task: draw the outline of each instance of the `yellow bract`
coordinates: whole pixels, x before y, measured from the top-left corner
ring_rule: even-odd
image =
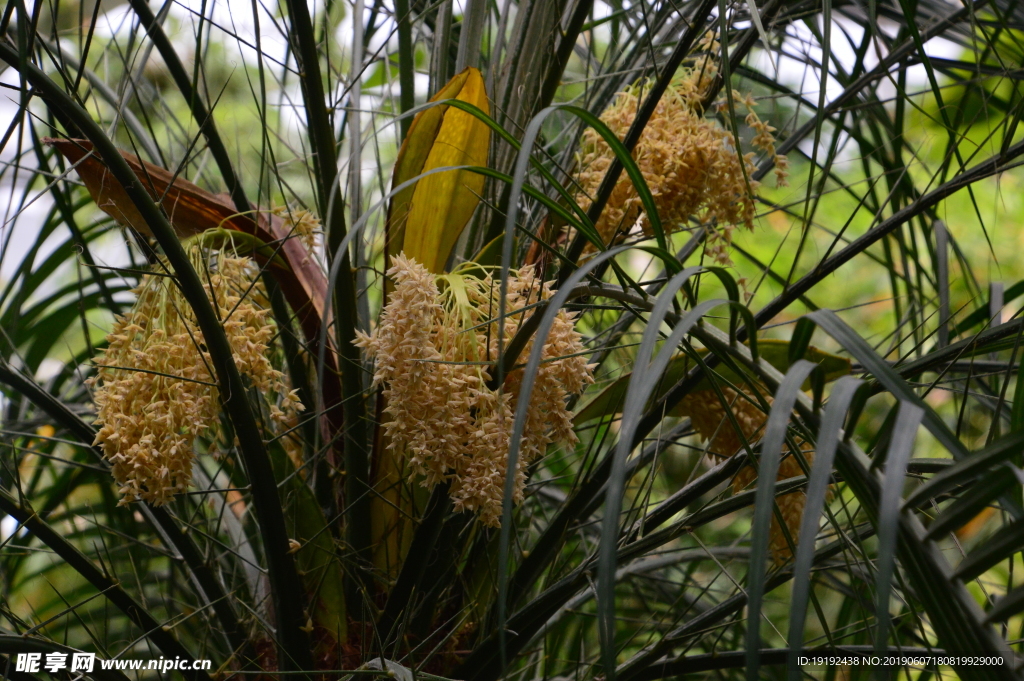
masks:
[[[390,206],[388,224],[388,253],[393,256],[403,251],[434,273],[442,273],[456,241],[475,210],[484,187],[485,176],[466,170],[434,172],[395,195]],[[436,106],[421,112],[414,120],[398,157],[392,184],[397,186],[422,174],[441,168],[464,166],[486,166],[490,137],[490,127],[471,114],[452,106]],[[490,113],[482,76],[476,68],[468,68],[454,77],[431,101],[455,99],[474,105],[485,113]]]

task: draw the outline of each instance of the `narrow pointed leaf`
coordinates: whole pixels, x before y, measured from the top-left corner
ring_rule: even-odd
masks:
[[[820,517],[825,505],[827,489],[833,473],[832,468],[836,451],[841,438],[841,430],[851,403],[863,382],[853,377],[842,377],[836,385],[824,413],[817,443],[817,449],[808,484],[806,501],[801,522],[793,571],[794,583],[791,600],[790,617],[788,668],[787,674],[790,681],[799,681],[802,674],[797,662],[803,646],[806,609],[811,589],[810,573],[814,557],[814,540],[817,534]]]
[[[880,653],[887,649],[890,622],[889,605],[893,578],[896,568],[896,555],[901,497],[907,469],[907,463],[911,457],[918,428],[924,416],[924,411],[915,404],[904,401],[900,404],[886,460],[885,476],[882,485],[878,511],[878,568],[876,578],[876,593],[877,597],[876,614],[878,625],[875,635],[876,651]]]
[[[751,528],[751,553],[748,591],[749,601],[746,640],[747,677],[748,681],[756,681],[759,672],[760,626],[762,600],[765,593],[767,578],[765,566],[767,561],[770,526],[775,504],[775,489],[781,454],[791,414],[801,387],[817,365],[807,360],[799,360],[786,374],[775,395],[775,400],[767,422],[758,469],[758,478],[755,500],[754,516]]]
[[[967,492],[958,498],[942,511],[929,525],[926,538],[934,539],[948,532],[965,525],[991,504],[996,503],[999,497],[1010,492],[1012,488],[1020,484],[1015,475],[1001,466],[991,471]]]
[[[1024,520],[1019,520],[1004,528],[1000,529],[998,533],[971,552],[957,567],[954,573],[955,577],[963,581],[973,579],[979,576],[987,570],[1002,561],[1013,557],[1014,554],[1024,549]]]

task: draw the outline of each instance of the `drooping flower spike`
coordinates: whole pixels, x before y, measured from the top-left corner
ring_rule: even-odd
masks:
[[[736,226],[752,228],[755,212],[753,194],[760,185],[750,177],[756,169],[753,152],[741,156],[733,133],[704,111],[706,94],[719,73],[714,57],[718,46],[709,36],[700,45],[707,56],[699,57],[693,66],[683,69],[660,100],[632,154],[650,190],[664,229],[670,233],[695,218],[709,229],[705,252],[714,264],[730,265],[729,247]],[[607,245],[620,234],[628,233],[636,223],[649,235],[651,226],[633,182],[624,174],[619,179],[595,228]],[[589,127],[583,134],[578,177],[578,203],[587,210],[615,157],[611,147],[597,131]],[[784,184],[787,174],[787,158],[776,153],[773,127],[759,119],[753,97],[732,92],[733,101],[747,109],[746,123],[755,133],[750,144],[773,158],[777,183]],[[633,123],[647,87],[643,81],[617,94],[614,102],[599,118],[622,140]]]
[[[136,291],[137,299],[131,311],[116,320],[105,350],[95,359],[97,374],[89,380],[100,426],[94,445],[100,445],[120,486],[121,504],[141,499],[160,506],[186,490],[191,479],[196,437],[213,437],[219,428],[220,396],[203,335],[185,298],[169,276],[145,275]],[[191,260],[205,281],[206,294],[220,316],[239,372],[245,376],[267,404],[268,427],[276,424],[286,429],[303,407],[271,360],[271,344],[276,332],[255,262],[226,250],[211,250],[198,241],[188,247]],[[286,449],[296,443],[286,438]]]

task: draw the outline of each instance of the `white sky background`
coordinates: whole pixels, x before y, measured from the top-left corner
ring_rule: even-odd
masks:
[[[0,285],[9,279],[35,239],[40,225],[52,204],[46,190],[37,188],[32,197],[33,203],[15,216],[14,207],[1,205],[0,246],[3,250],[0,266]],[[257,52],[242,42],[256,44],[256,26],[249,3],[208,0],[207,15],[217,25],[236,34],[238,39],[214,29],[213,38],[222,42],[236,61],[229,61],[229,68],[257,64]],[[169,8],[173,21],[165,24],[187,68],[191,67],[190,55],[195,45],[195,34],[203,0],[183,0]],[[782,81],[812,101],[817,101],[819,84],[815,73],[797,60],[775,55]],[[282,61],[287,55],[287,43],[267,13],[260,15],[260,40],[266,68],[281,68],[268,60]],[[125,4],[101,15],[97,28],[99,37],[127,36],[134,16]],[[800,22],[790,25],[786,51],[795,54],[806,52],[817,62],[822,56],[810,31]],[[94,250],[94,255],[102,264],[123,265],[128,259],[121,236],[113,236]],[[832,34],[833,57],[845,65],[852,65],[855,57],[853,47],[847,42],[843,31],[833,29]],[[6,129],[17,110],[17,91],[0,88],[0,128]],[[960,53],[960,47],[941,39],[933,39],[925,47],[932,56],[953,57]],[[351,3],[337,30],[338,45],[349,45],[353,34]],[[907,70],[912,89],[926,88],[927,82],[924,66],[916,65]],[[370,148],[364,158],[363,183],[373,184],[377,171]],[[304,116],[293,109],[283,111],[285,127],[298,130],[304,122]],[[773,76],[774,69],[764,52],[754,55],[752,65]],[[371,55],[392,32],[389,24],[378,30],[368,51]],[[58,229],[44,249],[43,255],[68,237],[67,230]],[[835,79],[828,79],[825,97],[829,102],[843,90]],[[16,86],[19,80],[14,69],[8,68],[0,74],[0,82]],[[11,163],[17,145],[12,141],[0,154],[0,163]],[[428,78],[423,74],[417,79],[418,100],[425,100]],[[851,33],[854,40],[860,40],[860,29],[855,25],[844,23],[842,28]],[[375,98],[372,92],[365,95],[360,108],[371,108]],[[597,17],[606,16],[610,9],[599,2],[594,12]],[[12,196],[11,188],[0,183],[0,197]],[[292,101],[300,101],[297,82],[293,79],[295,91],[290,93]],[[878,63],[877,54],[868,54],[868,67]],[[370,116],[363,115],[364,131],[371,123]],[[595,33],[607,35],[607,27],[599,27]],[[804,150],[810,152],[811,140],[806,140]],[[191,130],[195,130],[195,121],[187,121]],[[76,52],[76,47],[68,42],[69,51]],[[462,3],[456,0],[456,15]]]

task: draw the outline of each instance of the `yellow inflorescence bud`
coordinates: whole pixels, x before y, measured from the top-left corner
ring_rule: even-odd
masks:
[[[87,382],[93,387],[99,431],[95,441],[111,464],[124,504],[139,499],[158,505],[171,501],[172,495],[185,492],[191,479],[194,438],[216,432],[220,410],[219,395],[209,355],[189,304],[169,277],[146,275],[136,291],[138,298],[131,312],[116,320],[105,350],[96,358],[97,374]],[[283,374],[274,369],[269,357],[274,331],[262,286],[257,282],[258,270],[250,259],[217,253],[205,261],[206,250],[193,249],[193,260],[202,267],[207,294],[221,318],[238,369],[269,402],[270,422],[284,423],[303,408],[287,387]]]
[[[386,432],[390,446],[404,452],[413,471],[430,487],[449,480],[455,509],[478,512],[486,525],[497,526],[500,522],[508,447],[523,369],[512,370],[499,390],[487,386],[491,376],[488,364],[497,356],[500,283],[488,275],[481,278],[470,273],[436,276],[414,260],[397,255],[389,272],[396,285],[373,335],[360,334],[356,342],[376,361],[375,382],[384,386],[387,417]],[[544,361],[538,371],[529,406],[515,478],[514,503],[523,499],[527,468],[553,441],[573,445],[577,440],[565,402],[567,395],[581,392],[592,379],[591,369],[581,354],[584,349],[572,315],[563,310],[558,313],[543,350]],[[529,314],[525,308],[551,296],[550,283],[542,283],[528,267],[508,277],[504,334],[506,345]],[[527,357],[533,345],[531,340],[521,355]]]

